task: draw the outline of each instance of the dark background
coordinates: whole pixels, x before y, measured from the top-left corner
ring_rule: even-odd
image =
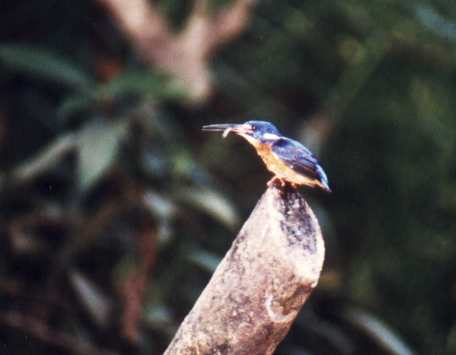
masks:
[[[316,153],[328,175],[333,194],[303,190],[320,221],[326,242],[327,256],[321,280],[277,354],[456,354],[456,228],[454,222],[456,208],[455,113],[456,99],[456,2],[437,0],[259,1],[250,14],[248,26],[219,50],[208,64],[212,77],[211,95],[196,100],[167,73],[144,61],[113,17],[96,1],[43,0],[39,1],[2,1],[0,5],[0,354],[161,354],[265,188],[269,175],[252,149],[239,138],[201,133],[201,125],[261,118],[275,123],[283,133],[304,143]],[[192,9],[191,1],[159,0],[159,11],[180,31]],[[230,4],[229,0],[211,2],[212,13]]]

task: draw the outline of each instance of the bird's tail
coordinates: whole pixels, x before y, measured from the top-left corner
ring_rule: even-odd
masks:
[[[330,189],[329,184],[327,176],[323,169],[320,165],[317,165],[317,173],[318,171],[320,185],[323,189],[324,190],[328,192],[332,192],[331,187]]]

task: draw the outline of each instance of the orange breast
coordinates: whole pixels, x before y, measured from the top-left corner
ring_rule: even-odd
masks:
[[[290,167],[286,164],[273,153],[270,146],[266,144],[255,144],[255,147],[259,156],[261,157],[265,164],[268,170],[275,174],[277,177],[295,184],[312,186],[319,185],[319,182],[316,180],[300,174],[295,171]]]

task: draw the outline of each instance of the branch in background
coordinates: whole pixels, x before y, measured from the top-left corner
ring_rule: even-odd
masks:
[[[299,311],[318,282],[324,259],[324,244],[318,221],[300,193],[293,190],[280,190],[272,186],[266,192],[239,233],[231,248],[216,270],[211,280],[182,324],[164,355],[207,354],[242,354],[257,355],[272,354],[288,331]]]
[[[234,0],[232,4],[212,14],[209,9],[207,0],[196,0],[186,25],[180,33],[173,33],[167,21],[161,13],[155,3],[151,3],[147,0],[97,0],[105,6],[128,38],[140,57],[147,63],[171,75],[183,83],[189,94],[191,100],[195,103],[201,103],[212,94],[212,83],[210,78],[209,65],[210,59],[220,46],[236,38],[247,26],[255,0]]]
[[[136,268],[128,273],[127,277],[122,283],[120,292],[123,300],[122,330],[122,334],[133,343],[138,341],[139,337],[138,327],[141,319],[146,289],[149,287],[149,281],[155,265],[156,249],[156,227],[151,223],[145,223],[140,229],[137,236],[137,248],[140,259]]]

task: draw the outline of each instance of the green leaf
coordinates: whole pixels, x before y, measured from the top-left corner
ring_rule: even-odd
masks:
[[[220,193],[207,188],[198,188],[194,187],[192,188],[187,188],[177,192],[177,196],[184,201],[190,204],[190,205],[203,211],[229,228],[233,229],[238,226],[240,218],[235,208],[231,202]]]
[[[356,308],[346,309],[345,316],[354,326],[367,335],[370,339],[378,344],[386,353],[396,355],[411,355],[416,354],[394,329],[393,329],[374,315],[366,311]]]
[[[188,259],[205,270],[209,272],[214,272],[221,260],[221,258],[213,254],[201,249],[192,249],[188,255]]]
[[[114,78],[108,83],[100,86],[96,89],[95,96],[99,99],[107,97],[113,98],[126,95],[142,95],[151,96],[155,98],[179,98],[184,96],[184,92],[177,82],[162,75],[158,75],[148,71],[143,72],[126,72]]]
[[[171,310],[163,304],[155,304],[146,307],[144,311],[144,315],[145,321],[151,325],[161,327],[165,325],[172,324],[173,319]]]
[[[70,283],[75,292],[76,295],[96,323],[100,326],[104,327],[108,325],[109,317],[113,309],[113,305],[109,297],[104,294],[98,286],[81,273],[75,270],[71,270],[69,273],[69,277]]]
[[[35,155],[25,161],[13,170],[12,175],[17,181],[26,181],[35,177],[47,171],[52,168],[70,151],[76,148],[77,143],[73,134],[66,134],[57,138],[35,154]]]
[[[59,108],[58,112],[61,117],[67,117],[85,110],[105,100],[115,100],[126,96],[135,95],[141,97],[149,97],[155,99],[178,99],[184,97],[185,93],[182,87],[176,81],[162,75],[156,75],[149,71],[142,72],[127,72],[116,77],[107,83],[98,85],[94,89],[85,91],[68,97]]]
[[[80,113],[88,108],[93,104],[94,100],[90,95],[85,93],[78,95],[73,95],[66,98],[61,105],[57,108],[57,113],[60,117],[65,118],[75,114]]]
[[[88,87],[91,83],[90,77],[81,69],[69,61],[64,57],[46,49],[37,47],[21,45],[4,45],[0,47],[0,63],[12,70],[25,74],[55,82],[71,88],[77,88]]]
[[[147,209],[155,216],[159,219],[170,219],[174,217],[177,212],[177,208],[174,202],[165,196],[156,192],[151,190],[147,190],[144,195],[144,204]]]
[[[105,173],[115,159],[121,141],[127,132],[125,121],[113,123],[99,123],[87,125],[82,131],[79,138],[79,183],[82,190],[87,190]]]

